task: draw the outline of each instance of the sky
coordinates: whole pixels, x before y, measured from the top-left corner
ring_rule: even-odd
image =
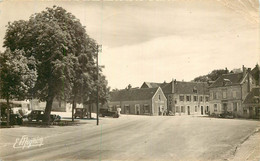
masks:
[[[229,69],[240,68],[244,65],[253,68],[257,63],[260,64],[259,23],[259,2],[256,0],[187,0],[157,1],[130,1],[128,2],[116,1],[11,1],[0,0],[0,51],[5,51],[2,47],[4,37],[7,23],[22,19],[27,21],[31,15],[54,5],[60,6],[75,15],[86,28],[87,34],[103,46],[102,53],[99,54],[99,60],[100,64],[105,66],[103,71],[107,78],[109,86],[113,89],[116,88],[121,89],[130,84],[134,87],[140,87],[144,81],[151,82],[169,82],[173,79],[180,80],[189,81],[200,75],[204,75],[215,69],[223,69],[226,67]]]

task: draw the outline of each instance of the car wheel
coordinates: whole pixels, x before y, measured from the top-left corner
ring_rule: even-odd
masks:
[[[28,117],[28,121],[31,122],[32,122],[32,118],[30,117]]]

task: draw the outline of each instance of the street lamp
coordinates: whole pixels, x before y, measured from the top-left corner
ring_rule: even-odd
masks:
[[[97,85],[97,125],[99,125],[99,89],[98,85],[99,77],[99,72],[98,57],[98,53],[101,52],[102,52],[102,45],[97,45],[97,82],[96,87]]]

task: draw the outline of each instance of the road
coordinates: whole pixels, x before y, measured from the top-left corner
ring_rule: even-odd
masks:
[[[159,117],[141,116],[131,116],[125,115],[118,119],[108,118],[101,118],[99,127],[95,125],[95,120],[81,120],[87,124],[75,126],[53,127],[49,128],[29,127],[20,127],[9,129],[0,129],[0,160],[81,160],[170,160],[222,160],[229,159],[234,154],[236,147],[240,144],[259,127],[259,121],[228,119],[217,119],[204,117],[182,116],[163,116]],[[19,148],[13,149],[16,138],[21,138],[24,134],[32,138],[37,136],[43,138],[43,144],[41,147]]]

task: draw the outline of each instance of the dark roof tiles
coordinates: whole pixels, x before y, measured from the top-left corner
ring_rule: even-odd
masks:
[[[252,92],[249,92],[245,99],[243,103],[248,104],[254,104],[258,103],[259,105],[260,102],[257,102],[257,100],[260,101],[260,87],[256,88],[254,88],[250,91]]]
[[[114,102],[115,101],[132,101],[143,100],[147,100],[152,99],[152,98],[156,92],[158,88],[158,87],[156,88],[148,88],[134,89],[126,90],[126,89],[110,93],[110,101]]]
[[[244,78],[243,73],[231,73],[229,74],[224,74],[215,81],[210,87],[220,87],[228,85],[236,85],[240,84],[243,79]]]

